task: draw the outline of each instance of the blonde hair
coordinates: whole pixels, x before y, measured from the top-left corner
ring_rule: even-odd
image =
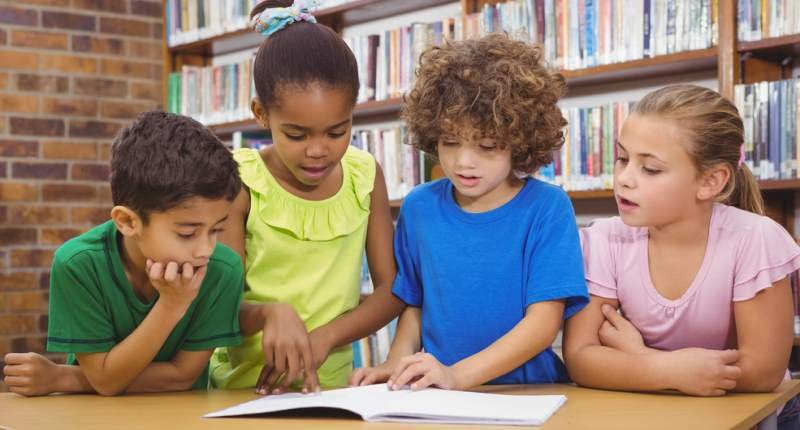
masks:
[[[730,179],[715,200],[758,214],[764,215],[763,201],[758,185],[746,164],[739,164],[740,154],[744,140],[743,122],[735,105],[715,91],[699,86],[687,84],[680,84],[665,87],[648,94],[635,105],[633,113],[640,115],[655,115],[676,121],[687,135],[690,144],[687,149],[699,172],[703,172],[712,167],[722,164],[726,165],[731,171]]]

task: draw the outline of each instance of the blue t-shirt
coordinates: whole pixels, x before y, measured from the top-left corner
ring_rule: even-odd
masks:
[[[454,199],[452,183],[446,178],[416,187],[404,200],[400,213],[395,236],[395,256],[399,267],[392,292],[410,306],[421,307],[422,323],[422,347],[445,365],[451,365],[483,350],[515,327],[525,315],[528,305],[538,302],[565,299],[564,320],[573,315],[589,302],[584,278],[582,257],[576,221],[570,200],[561,188],[530,178],[514,198],[499,208],[483,213],[464,212]],[[518,368],[490,382],[496,384],[557,383],[570,381],[565,366],[551,348],[547,348]]]

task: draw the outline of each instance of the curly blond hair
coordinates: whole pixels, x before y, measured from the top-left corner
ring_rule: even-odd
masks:
[[[437,157],[437,146],[442,135],[474,138],[478,136],[494,139],[499,148],[511,147],[512,165],[517,172],[532,173],[553,160],[553,152],[563,145],[563,129],[567,123],[556,103],[564,93],[566,88],[563,76],[549,69],[541,47],[513,40],[504,34],[491,34],[480,39],[446,43],[442,46],[429,48],[421,55],[414,88],[405,96],[401,115],[409,127],[412,146]]]

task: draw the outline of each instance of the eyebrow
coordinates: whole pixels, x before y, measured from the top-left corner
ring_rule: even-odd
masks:
[[[308,131],[312,129],[311,128],[302,126],[300,125],[288,123],[284,123],[280,125],[283,127],[289,127],[304,131]],[[329,130],[337,128],[345,125],[351,122],[351,119],[348,119],[333,125],[327,128],[326,130]]]
[[[649,153],[639,153],[641,154],[636,154],[637,157],[646,158],[651,158],[655,159],[659,161],[663,161],[657,156],[653,154]],[[621,143],[618,139],[616,142],[617,146],[624,151],[628,151]]]
[[[183,227],[196,227],[204,225],[202,224],[204,223],[196,222],[178,222],[174,223],[178,226]],[[226,214],[226,216],[219,220],[212,225],[215,225],[221,223],[227,220],[228,216]]]

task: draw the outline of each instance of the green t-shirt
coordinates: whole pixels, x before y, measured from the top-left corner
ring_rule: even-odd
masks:
[[[75,353],[107,352],[125,339],[142,322],[157,300],[157,296],[151,303],[143,303],[136,297],[124,271],[118,244],[116,226],[110,220],[67,242],[56,251],[51,270],[47,351],[69,353],[68,363],[75,364]],[[240,343],[238,316],[244,281],[241,261],[236,252],[218,243],[210,259],[205,277],[198,294],[183,317],[177,324],[153,360],[159,362],[171,360],[179,350],[200,351],[225,346],[234,346]],[[193,386],[194,389],[206,389],[208,379],[208,366]]]

